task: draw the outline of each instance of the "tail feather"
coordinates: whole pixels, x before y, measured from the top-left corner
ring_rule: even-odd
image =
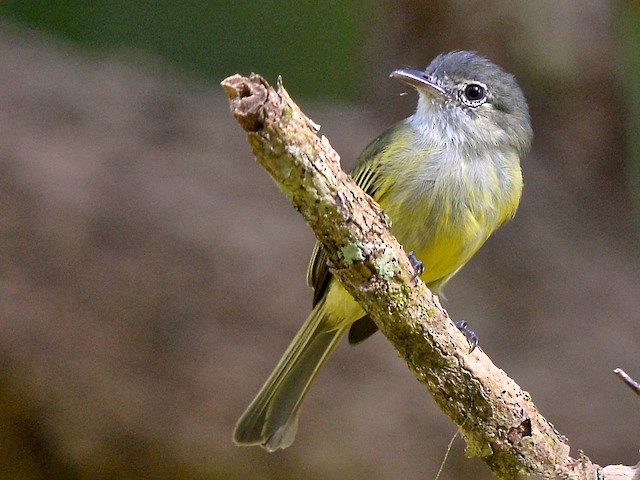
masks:
[[[242,446],[261,445],[269,451],[287,447],[293,442],[297,430],[299,413],[302,401],[321,367],[332,352],[345,332],[346,328],[327,331],[323,300],[316,306],[255,398],[238,421],[234,433],[234,442]]]

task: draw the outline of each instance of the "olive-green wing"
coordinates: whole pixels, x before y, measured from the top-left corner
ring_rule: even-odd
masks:
[[[379,161],[380,157],[384,154],[394,135],[396,134],[400,123],[384,132],[365,148],[365,150],[361,153],[351,174],[352,178],[366,193],[375,198],[377,190],[379,186],[379,169],[375,168]],[[309,285],[314,289],[313,304],[315,306],[325,293],[332,275],[330,271],[330,266],[325,252],[320,243],[317,242],[313,251],[307,273],[307,280]]]

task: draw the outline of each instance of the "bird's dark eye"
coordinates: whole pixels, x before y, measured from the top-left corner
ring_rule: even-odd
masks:
[[[476,82],[466,84],[462,90],[461,101],[465,104],[469,106],[476,107],[485,102],[487,98],[487,88],[483,84]]]
[[[485,91],[484,87],[478,84],[470,84],[465,87],[465,96],[470,100],[476,101],[482,99],[485,95]]]

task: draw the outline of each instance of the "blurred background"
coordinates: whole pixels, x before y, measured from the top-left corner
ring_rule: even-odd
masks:
[[[434,478],[455,430],[380,334],[357,347],[341,345],[316,382],[303,409],[298,437],[291,449],[273,454],[232,445],[231,429],[307,315],[312,301],[304,276],[314,240],[308,228],[252,158],[242,132],[231,117],[219,83],[228,74],[258,72],[273,82],[281,74],[291,95],[322,128],[349,168],[362,148],[382,130],[413,112],[416,95],[387,76],[402,65],[424,68],[437,53],[458,49],[476,50],[516,75],[530,103],[535,133],[533,151],[524,161],[525,191],[517,218],[496,234],[448,286],[446,306],[454,319],[465,319],[480,336],[482,349],[532,396],[540,410],[569,440],[576,457],[580,448],[598,464],[638,462],[639,401],[611,372],[620,366],[639,379],[640,297],[640,4],[635,1],[567,0],[563,2],[361,1],[346,2],[163,1],[107,2],[20,0],[0,4],[0,477],[27,479],[153,478],[158,479],[389,479]],[[464,457],[464,441],[457,439],[441,478],[492,478],[481,461]]]

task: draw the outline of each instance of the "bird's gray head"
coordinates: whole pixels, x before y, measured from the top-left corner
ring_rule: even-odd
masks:
[[[394,71],[391,76],[415,87],[419,93],[418,107],[413,119],[419,126],[427,131],[444,137],[444,141],[460,144],[463,148],[470,144],[514,148],[520,155],[530,147],[532,132],[527,103],[522,91],[513,76],[488,60],[472,52],[457,51],[440,55],[431,62],[424,72],[416,70],[402,69]]]

